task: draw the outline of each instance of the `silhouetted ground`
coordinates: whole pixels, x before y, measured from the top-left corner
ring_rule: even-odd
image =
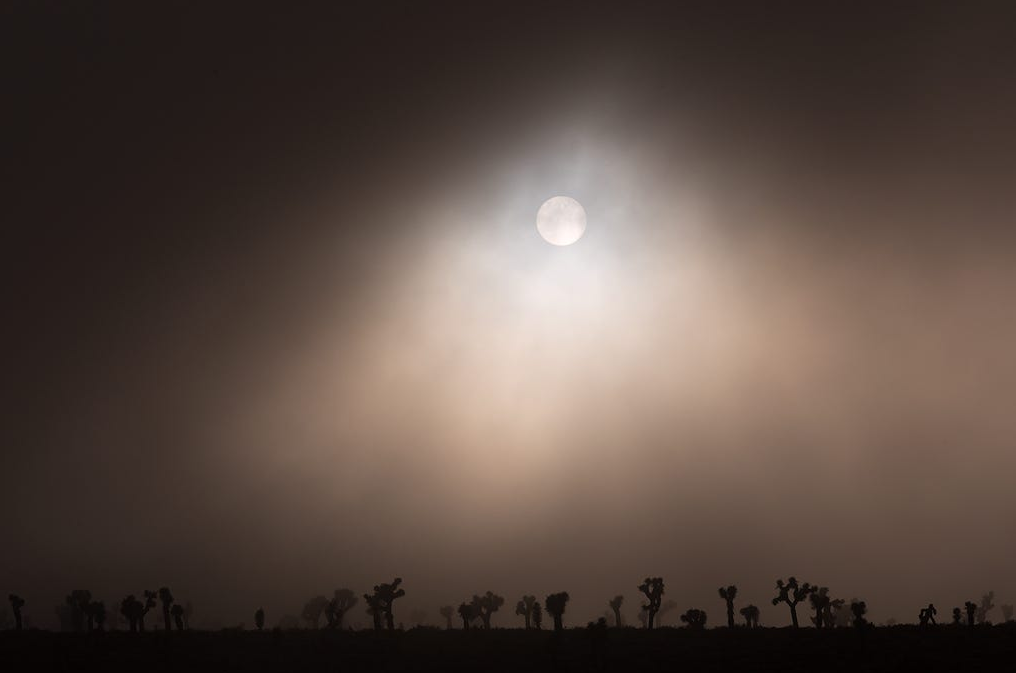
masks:
[[[592,637],[583,629],[567,630],[560,638],[547,631],[501,630],[464,632],[422,629],[391,633],[298,631],[286,632],[222,632],[66,634],[34,631],[0,633],[0,661],[5,671],[100,670],[109,673],[120,671],[357,671],[478,671],[489,672],[682,670],[687,671],[907,671],[1012,671],[1016,662],[1016,624],[991,627],[921,629],[911,626],[883,628],[861,633],[846,629],[822,631],[811,629],[709,630],[702,632],[665,628],[649,632],[633,629],[609,630],[599,652],[594,649]]]

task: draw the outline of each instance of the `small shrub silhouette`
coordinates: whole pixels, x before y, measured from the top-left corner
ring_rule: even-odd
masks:
[[[653,629],[655,618],[660,609],[664,590],[664,583],[662,577],[647,577],[637,588],[647,597],[647,603],[641,607],[646,613],[645,629]]]
[[[707,615],[705,611],[694,608],[690,609],[680,616],[680,620],[685,623],[689,629],[696,630],[700,630],[704,629],[707,619]]]
[[[524,595],[522,599],[517,602],[515,613],[518,615],[523,616],[526,630],[531,629],[532,623],[532,616],[533,608],[536,603],[536,597],[532,595]]]
[[[748,628],[758,628],[759,626],[760,611],[758,607],[752,604],[740,609],[740,613],[745,620],[746,626]]]
[[[164,586],[159,589],[158,592],[159,600],[161,601],[165,627],[166,631],[170,631],[172,627],[171,622],[171,608],[174,602],[174,598],[169,588]]]
[[[24,599],[14,593],[9,594],[8,599],[12,607],[15,623],[15,630],[19,631],[23,630],[23,625],[22,610],[26,603]]]
[[[859,629],[864,628],[868,623],[865,617],[867,611],[867,607],[864,601],[851,602],[850,608],[853,615],[853,625]]]
[[[616,628],[620,628],[623,626],[623,622],[620,610],[624,600],[623,595],[617,595],[609,601],[609,605],[613,613]]]
[[[732,629],[735,627],[735,614],[734,601],[737,595],[737,587],[734,585],[730,585],[726,587],[720,587],[718,591],[719,595],[726,603],[728,627]]]
[[[919,622],[920,626],[936,625],[935,616],[938,614],[934,604],[930,603],[926,608],[922,608],[919,613]]]
[[[452,621],[455,611],[454,607],[450,605],[440,607],[439,611],[441,615],[446,621],[446,629],[450,630],[454,627]]]
[[[533,605],[532,616],[532,621],[534,629],[541,630],[542,626],[543,610],[539,602],[535,602]]]
[[[966,611],[967,617],[967,622],[968,626],[973,626],[975,623],[976,613],[979,607],[974,603],[970,601],[966,601],[964,606]]]
[[[981,602],[977,609],[976,616],[976,624],[985,624],[987,621],[987,615],[995,606],[993,602],[994,596],[994,591],[988,591],[986,594],[982,595]]]
[[[559,592],[547,596],[545,600],[546,611],[553,617],[555,633],[563,630],[563,615],[570,597],[567,592]]]
[[[265,613],[262,607],[260,607],[255,611],[254,617],[255,625],[258,631],[263,630],[265,619]],[[181,614],[182,614],[182,609],[180,610]]]
[[[797,579],[792,575],[785,583],[782,579],[777,579],[776,586],[778,590],[778,595],[772,599],[772,604],[775,606],[782,602],[787,604],[790,609],[793,628],[798,629],[799,625],[796,607],[798,603],[810,594],[815,589],[808,583],[799,584]]]
[[[345,615],[357,604],[358,599],[352,590],[343,588],[334,590],[332,599],[328,600],[324,608],[324,613],[326,617],[327,627],[331,629],[341,629]]]

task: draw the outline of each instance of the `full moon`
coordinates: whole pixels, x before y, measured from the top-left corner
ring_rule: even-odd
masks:
[[[586,213],[581,204],[574,199],[566,196],[554,196],[543,203],[537,212],[537,228],[541,236],[548,242],[554,245],[561,246],[571,245],[581,238],[586,228]]]

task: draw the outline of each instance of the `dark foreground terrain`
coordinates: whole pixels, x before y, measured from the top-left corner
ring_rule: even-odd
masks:
[[[703,632],[667,628],[651,631],[624,629],[595,634],[583,629],[567,630],[559,636],[547,631],[502,630],[482,631],[415,629],[405,632],[241,631],[127,634],[123,633],[65,634],[38,631],[0,634],[0,660],[4,671],[100,670],[106,673],[148,671],[455,671],[527,673],[533,671],[809,671],[1016,671],[1016,623],[998,626],[921,628],[903,625],[860,632],[847,629],[821,631],[813,629],[708,630]]]

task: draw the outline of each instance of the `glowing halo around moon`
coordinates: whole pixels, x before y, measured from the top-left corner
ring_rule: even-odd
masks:
[[[537,228],[542,238],[553,245],[562,246],[568,246],[579,240],[585,232],[587,220],[585,210],[579,202],[572,198],[565,196],[554,196],[543,203],[537,212]]]

